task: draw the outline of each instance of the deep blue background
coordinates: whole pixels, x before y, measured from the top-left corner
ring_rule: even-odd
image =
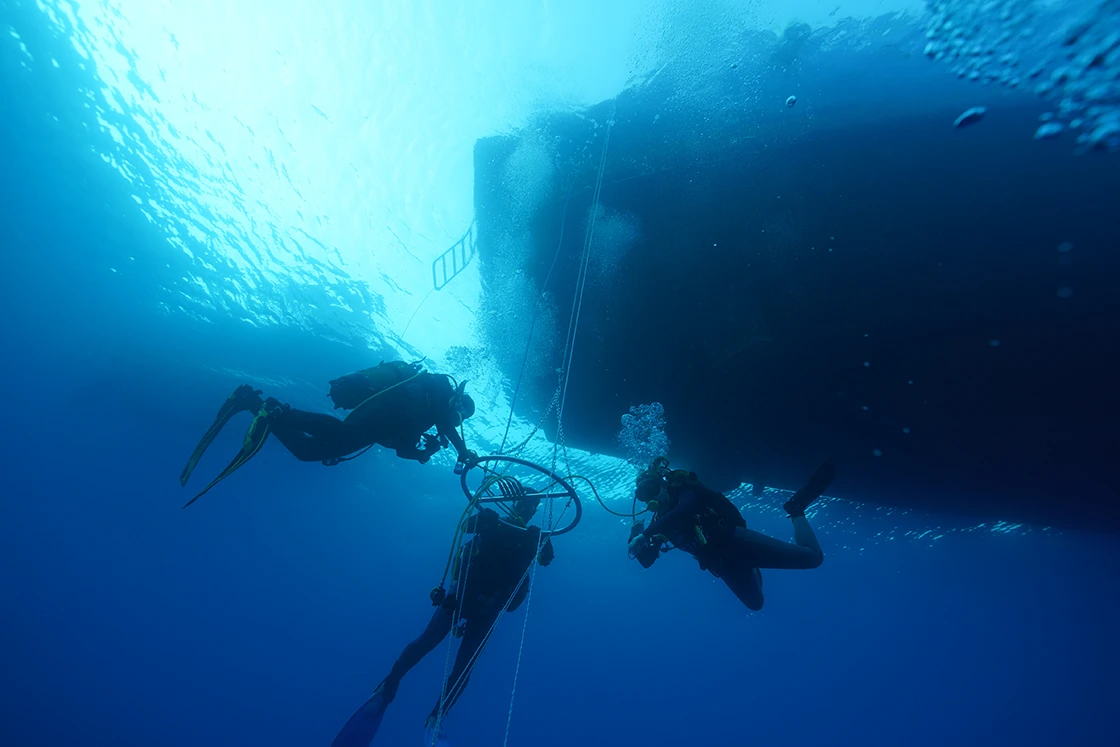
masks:
[[[0,745],[326,745],[431,614],[427,593],[442,571],[461,497],[446,468],[399,463],[376,453],[334,469],[297,463],[276,445],[186,512],[176,479],[186,456],[237,378],[210,372],[209,366],[319,382],[368,363],[370,354],[303,332],[265,332],[231,320],[207,325],[159,312],[160,284],[181,260],[132,205],[132,190],[93,151],[111,149],[77,101],[87,78],[18,68],[7,43],[0,45],[0,212],[4,266],[0,278],[0,391],[5,392],[0,510]],[[817,572],[767,572],[765,611],[749,616],[729,592],[685,557],[670,555],[646,573],[624,557],[626,527],[591,504],[579,531],[557,543],[557,561],[540,574],[531,599],[510,743],[540,745],[747,742],[774,745],[1084,744],[1107,741],[1117,696],[1120,551],[1114,537],[1078,534],[936,531],[966,524],[947,517],[890,514],[829,502],[816,517],[828,558]],[[525,611],[507,617],[446,726],[456,745],[501,745]],[[405,681],[377,744],[420,744],[420,725],[436,695],[445,651],[441,647]],[[244,416],[215,445],[194,479],[216,473],[236,448]],[[32,45],[42,22],[25,4],[3,2],[0,10]],[[746,511],[750,525],[785,538],[790,530],[769,498],[765,511]],[[66,60],[64,42],[40,38],[57,56]],[[314,395],[294,388],[275,392],[284,399]]]

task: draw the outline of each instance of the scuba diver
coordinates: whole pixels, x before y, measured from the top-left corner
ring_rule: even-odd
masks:
[[[456,428],[475,413],[475,401],[465,393],[465,382],[455,385],[449,375],[425,372],[419,362],[383,361],[378,365],[331,381],[330,395],[336,409],[351,410],[343,420],[332,415],[295,409],[272,398],[262,399],[261,392],[248,385],[240,385],[223,404],[214,421],[193,452],[179,479],[184,486],[207,448],[228,421],[238,413],[247,411],[257,413],[246,434],[241,451],[218,477],[186,505],[192,503],[258,453],[271,432],[299,461],[318,461],[330,467],[353,457],[376,444],[395,450],[398,456],[424,463],[449,443],[455,446],[458,456],[457,473],[476,462],[478,456],[468,449]],[[435,427],[436,435],[426,432]]]
[[[635,500],[645,503],[655,516],[647,528],[641,520],[633,524],[628,550],[646,569],[651,566],[667,543],[694,556],[702,569],[723,580],[730,590],[752,611],[761,610],[764,601],[761,569],[813,569],[821,565],[824,554],[805,516],[805,510],[832,484],[835,468],[831,457],[820,465],[807,484],[795,493],[783,506],[793,523],[794,543],[788,543],[748,529],[739,511],[726,496],[702,484],[695,473],[684,470],[668,470],[668,458],[658,457],[636,479]]]
[[[548,566],[555,557],[550,536],[541,545],[540,528],[527,525],[539,505],[539,498],[521,498],[514,501],[511,516],[502,519],[493,509],[483,508],[468,518],[463,529],[463,534],[475,534],[472,539],[463,544],[454,562],[451,587],[446,592],[441,585],[431,592],[432,603],[437,608],[423,633],[404,648],[388,675],[376,688],[369,700],[353,714],[332,743],[332,747],[367,747],[375,737],[387,708],[394,698],[403,677],[451,633],[461,639],[453,668],[425,724],[426,744],[449,745],[440,728],[441,720],[463,692],[473,667],[502,613],[515,611],[527,596],[533,558],[542,566]]]

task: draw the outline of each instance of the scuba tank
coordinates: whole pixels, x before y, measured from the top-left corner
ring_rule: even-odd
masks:
[[[330,389],[329,396],[334,403],[336,409],[352,410],[370,398],[396,385],[413,378],[423,372],[422,362],[408,363],[401,361],[382,361],[377,366],[354,372],[330,381]]]

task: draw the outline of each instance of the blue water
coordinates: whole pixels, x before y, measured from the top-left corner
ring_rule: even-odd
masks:
[[[0,508],[1,745],[327,745],[432,614],[427,592],[439,581],[464,500],[444,454],[424,467],[376,450],[336,468],[298,463],[276,444],[189,509],[175,476],[224,397],[243,380],[298,406],[328,411],[326,381],[390,355],[431,355],[433,367],[471,378],[481,412],[467,431],[471,445],[482,452],[497,448],[513,384],[479,348],[474,326],[484,290],[471,267],[448,291],[428,296],[431,260],[471,224],[471,147],[475,138],[516,127],[534,108],[594,104],[658,62],[666,27],[682,18],[680,6],[617,6],[592,35],[581,32],[594,5],[481,4],[450,13],[436,4],[316,12],[310,5],[176,9],[169,3],[0,3],[0,220],[4,487]],[[584,491],[585,518],[576,531],[556,541],[556,561],[537,574],[528,604],[505,618],[445,726],[455,746],[734,743],[793,745],[1089,744],[1110,742],[1120,660],[1117,537],[824,501],[812,516],[827,557],[817,571],[765,573],[766,607],[754,615],[682,553],[672,553],[647,572],[625,557],[626,522],[609,515]],[[375,744],[418,745],[447,660],[441,646],[406,678]],[[570,449],[571,470],[589,475],[613,510],[627,511],[633,468],[617,458]],[[779,490],[755,499],[746,490],[733,496],[752,527],[788,539]],[[191,481],[203,484],[237,451],[244,414],[216,442]],[[766,9],[746,19],[714,4],[699,17],[782,26]],[[531,452],[546,462],[553,448],[538,434]],[[517,441],[531,434],[536,420],[516,418]]]

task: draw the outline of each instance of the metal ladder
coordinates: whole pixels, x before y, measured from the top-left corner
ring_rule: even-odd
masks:
[[[433,261],[432,266],[433,290],[440,290],[447,286],[456,276],[462,272],[476,253],[475,238],[475,224],[473,220],[466,233],[453,245]]]

